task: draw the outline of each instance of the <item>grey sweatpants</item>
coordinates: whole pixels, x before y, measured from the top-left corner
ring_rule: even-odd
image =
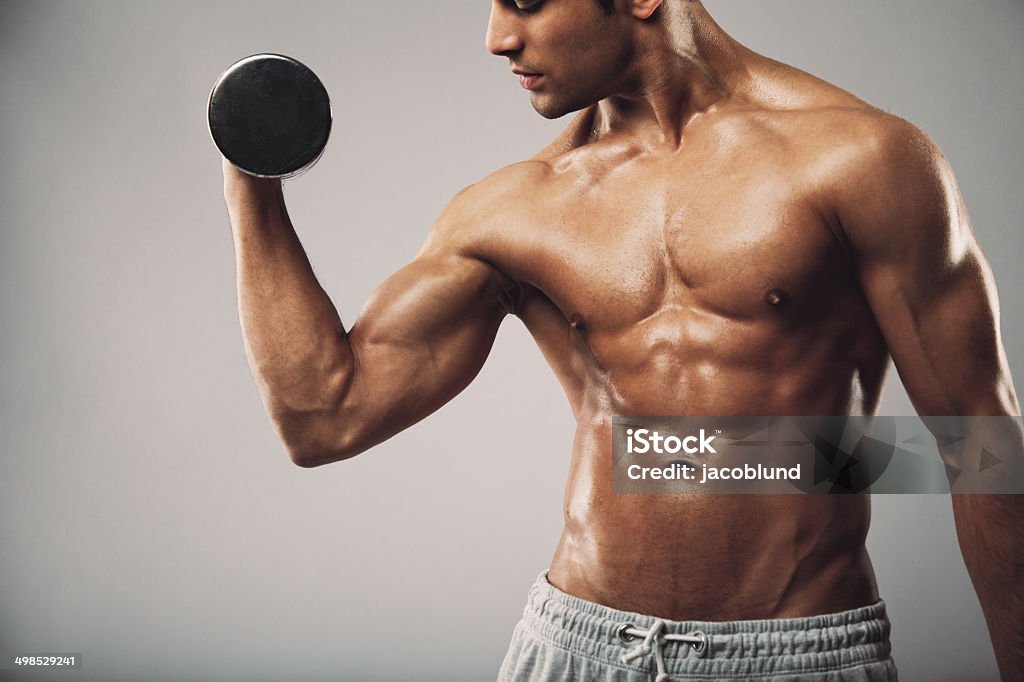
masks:
[[[616,610],[568,595],[550,584],[544,571],[531,589],[523,617],[516,627],[499,675],[498,682],[653,682],[681,682],[685,680],[778,680],[788,682],[869,682],[897,680],[897,672],[890,656],[889,625],[884,602],[845,612],[803,618],[725,622],[667,621],[650,616]]]

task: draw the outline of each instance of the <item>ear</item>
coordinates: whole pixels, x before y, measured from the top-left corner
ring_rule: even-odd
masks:
[[[648,20],[662,3],[662,0],[629,0],[629,10],[632,16],[638,19],[643,20]]]

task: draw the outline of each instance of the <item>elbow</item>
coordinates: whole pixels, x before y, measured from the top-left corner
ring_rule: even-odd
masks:
[[[351,406],[345,404],[346,389],[350,375],[338,373],[336,379],[315,397],[302,401],[276,402],[270,411],[274,425],[292,463],[302,468],[315,468],[354,457],[367,449],[366,440],[367,426]]]
[[[284,438],[285,449],[292,463],[299,467],[310,469],[349,459],[369,449],[369,445],[360,436],[360,430],[352,427],[347,427],[334,432],[330,438],[307,437],[303,438]]]
[[[338,460],[330,458],[330,453],[318,450],[306,449],[302,449],[286,445],[286,450],[291,461],[295,465],[301,468],[310,469],[318,467]]]
[[[311,469],[352,458],[364,450],[354,450],[327,448],[307,448],[301,449],[287,446],[287,452],[292,463],[301,468]]]

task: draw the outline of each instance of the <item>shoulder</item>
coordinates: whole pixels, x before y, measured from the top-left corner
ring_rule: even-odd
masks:
[[[806,151],[819,158],[833,152],[831,160],[850,164],[849,170],[877,170],[881,168],[912,166],[942,160],[941,152],[931,139],[915,125],[874,106],[846,90],[796,68],[765,58],[754,69],[755,94],[750,97],[754,117],[760,119],[766,128],[803,146]]]
[[[845,172],[867,174],[923,170],[943,160],[941,152],[935,144],[921,129],[904,119],[884,111],[839,87],[793,67],[768,60],[768,65],[762,68],[763,93],[760,102],[768,114],[777,116],[781,127],[786,127],[786,134],[804,142],[813,156],[826,162],[842,165]]]
[[[552,166],[544,161],[530,160],[513,164],[494,172],[477,182],[464,188],[453,197],[444,208],[438,218],[436,227],[446,231],[469,229],[470,225],[486,223],[498,214],[514,209],[523,203],[523,198],[542,185],[552,172]]]
[[[851,242],[876,242],[933,237],[967,222],[951,166],[936,142],[913,123],[884,111],[831,84],[787,65],[770,61],[755,73],[763,87],[747,116],[762,136],[774,139],[783,154],[779,157],[818,211],[841,230]]]
[[[832,155],[832,202],[837,214],[848,229],[871,229],[876,225],[897,223],[908,227],[936,221],[951,210],[956,211],[960,201],[951,165],[935,141],[914,124],[893,115],[880,113],[869,116],[850,117],[837,138],[838,145]]]
[[[820,189],[826,202],[836,208],[851,202],[859,202],[869,195],[880,199],[897,194],[904,200],[915,198],[920,193],[940,189],[952,176],[950,165],[939,146],[923,130],[906,120],[872,107],[827,106],[788,112],[778,117],[775,129],[783,128],[782,134],[800,162],[809,184]],[[915,195],[907,196],[909,190]]]
[[[833,219],[858,255],[865,258],[880,257],[897,260],[922,249],[946,254],[947,261],[972,241],[969,219],[950,163],[934,140],[914,124],[896,116],[879,112],[871,115],[847,116],[834,146],[827,155],[826,173],[821,182],[824,214]]]
[[[899,117],[876,110],[866,111],[844,112],[836,116],[834,135],[837,148],[843,152],[844,170],[865,181],[875,178],[883,180],[898,176],[911,181],[922,181],[948,167],[948,162],[936,143],[923,131],[915,125]]]
[[[536,197],[552,173],[551,164],[537,160],[529,160],[507,166],[462,189],[443,208],[432,227],[424,249],[456,250],[471,255],[478,255],[492,242],[495,235],[509,230],[533,203],[530,197]]]
[[[948,162],[936,143],[917,126],[902,118],[886,112],[840,88],[792,67],[770,61],[756,71],[759,93],[748,115],[763,135],[773,137],[784,152],[787,167],[822,213],[835,218],[845,227],[849,223],[877,225],[885,218],[906,217],[908,212],[926,211],[939,200],[948,201],[952,175]]]

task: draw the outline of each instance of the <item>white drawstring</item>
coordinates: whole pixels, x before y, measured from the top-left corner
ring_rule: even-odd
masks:
[[[655,682],[665,682],[669,681],[663,657],[663,646],[666,641],[673,641],[687,643],[699,654],[703,654],[707,650],[708,640],[707,635],[702,632],[695,632],[689,635],[663,634],[666,624],[662,619],[656,619],[649,630],[640,629],[628,624],[620,627],[618,633],[621,640],[626,641],[640,637],[644,638],[641,643],[628,651],[621,656],[622,662],[627,663],[647,655],[653,650],[657,671]]]

